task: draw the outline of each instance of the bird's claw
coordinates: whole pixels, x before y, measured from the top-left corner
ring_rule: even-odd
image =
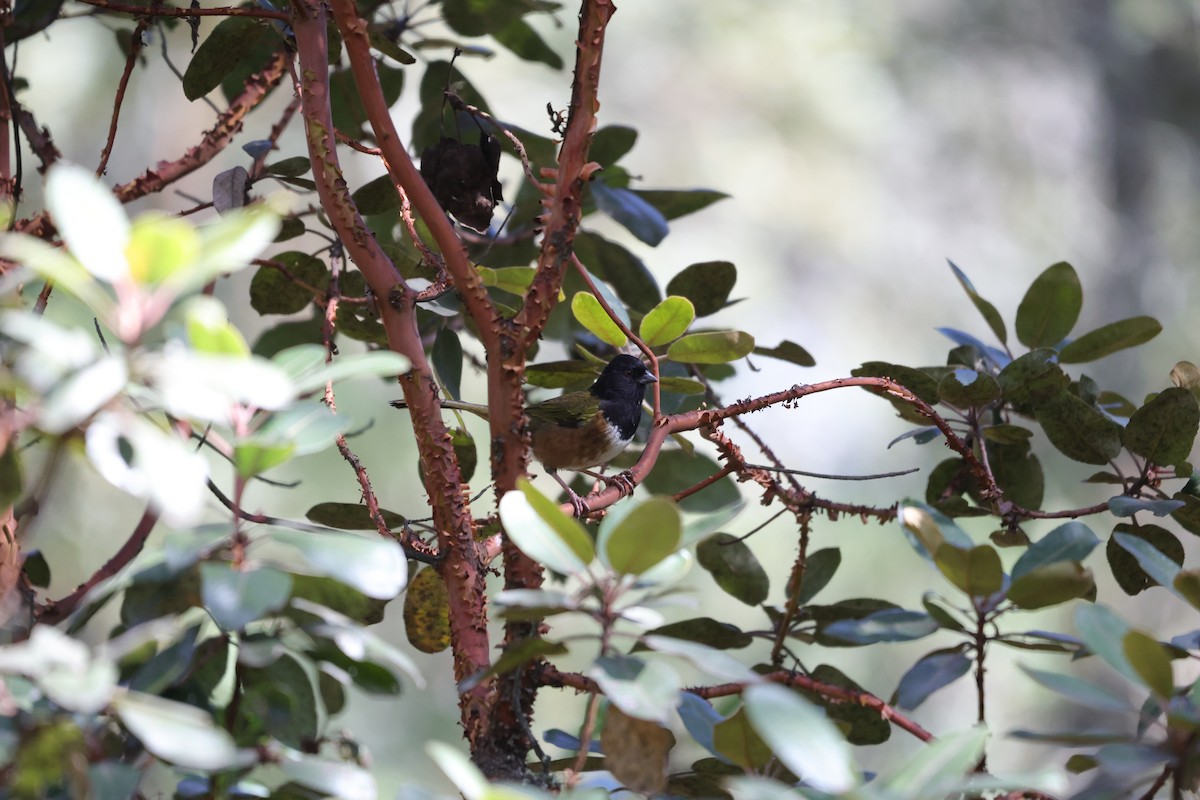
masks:
[[[622,498],[633,495],[636,486],[632,472],[627,470],[612,476],[608,476],[604,477],[604,481],[608,484],[616,486]]]
[[[573,509],[573,516],[579,519],[584,519],[590,511],[585,500],[572,490],[568,489],[568,497]]]

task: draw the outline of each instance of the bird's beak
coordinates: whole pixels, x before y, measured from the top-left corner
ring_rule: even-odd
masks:
[[[639,383],[644,385],[659,382],[652,372],[647,371],[643,375],[639,380]]]

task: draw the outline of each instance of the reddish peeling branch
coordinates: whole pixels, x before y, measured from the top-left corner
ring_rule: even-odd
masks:
[[[672,434],[705,428],[716,429],[724,420],[780,405],[789,407],[804,396],[847,387],[866,387],[878,389],[909,403],[936,426],[945,438],[946,445],[961,455],[977,478],[983,497],[998,498],[1002,492],[969,446],[932,407],[899,383],[887,378],[854,377],[836,379],[810,385],[797,385],[788,389],[714,409],[704,409],[662,417],[655,421],[646,445],[638,461],[626,475],[634,485],[640,483],[651,470],[666,439]],[[600,492],[585,498],[585,514],[610,506],[627,494],[626,488],[618,484],[612,484]],[[749,468],[744,474],[768,488],[776,484],[766,471]],[[571,514],[572,507],[565,503],[563,510]]]
[[[145,6],[115,2],[108,0],[79,0],[84,3],[111,12],[130,14],[139,17],[163,17],[192,18],[210,16],[240,16],[268,20],[288,21],[289,17],[286,12],[266,9],[260,7],[176,8],[168,6],[159,6],[152,8]]]
[[[437,567],[448,591],[455,674],[459,681],[488,667],[490,661],[486,614],[484,575],[474,537],[474,522],[450,435],[442,421],[437,392],[416,325],[415,294],[403,287],[401,276],[368,230],[351,197],[338,161],[330,103],[326,11],[320,0],[299,0],[293,3],[292,25],[297,41],[303,122],[314,176],[321,203],[347,251],[369,283],[376,297],[393,299],[378,306],[391,350],[407,356],[413,367],[398,379],[411,415],[442,559]],[[489,704],[489,684],[483,683],[460,696],[460,709],[467,738],[473,743],[482,740]]]
[[[109,158],[115,141],[120,112],[132,72],[142,48],[143,36],[148,26],[148,17],[140,17],[131,36],[129,49],[123,71],[119,81],[115,96],[108,134],[96,172],[97,177],[102,176],[106,173]]]
[[[765,680],[813,692],[835,703],[851,703],[871,709],[879,714],[881,718],[902,729],[924,742],[931,742],[935,737],[918,724],[908,718],[879,698],[867,692],[848,689],[787,671],[777,671],[761,676]],[[538,681],[542,685],[554,688],[570,688],[594,694],[600,693],[600,689],[594,680],[578,673],[561,672],[552,666],[541,671]],[[684,690],[706,699],[740,694],[750,685],[743,683],[731,683],[713,686],[688,688]]]
[[[543,240],[535,277],[526,296],[523,307],[515,319],[523,344],[527,347],[539,337],[555,305],[564,277],[566,259],[573,253],[573,241],[580,221],[583,186],[596,166],[588,164],[587,157],[597,124],[596,113],[599,107],[598,93],[605,34],[608,23],[616,9],[612,0],[585,0],[581,9],[579,34],[576,44],[576,61],[567,126],[559,156],[554,194],[543,217]]]
[[[245,118],[279,82],[286,70],[290,57],[286,52],[280,51],[272,55],[264,69],[247,78],[243,92],[231,102],[228,108],[218,116],[216,124],[203,135],[200,143],[188,149],[182,156],[170,161],[162,161],[136,178],[114,188],[114,193],[123,204],[159,191],[206,165],[227,146],[241,130]],[[15,230],[48,239],[53,236],[55,230],[47,212],[43,212],[33,217],[18,221]]]
[[[479,275],[469,262],[465,247],[455,232],[448,218],[408,155],[392,121],[370,50],[369,34],[366,21],[359,17],[354,0],[332,0],[331,6],[348,55],[356,86],[389,174],[404,190],[417,213],[427,225],[440,252],[446,268],[462,298],[464,307],[477,326],[481,343],[488,352],[494,352],[498,344],[495,310]]]

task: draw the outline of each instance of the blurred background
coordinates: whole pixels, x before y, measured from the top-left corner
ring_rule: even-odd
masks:
[[[738,265],[737,304],[712,320],[728,327],[746,326],[766,346],[793,339],[816,356],[814,369],[756,358],[722,388],[729,399],[841,376],[868,359],[913,365],[942,364],[952,344],[934,328],[957,327],[992,343],[992,336],[945,264],[952,259],[1011,323],[1029,283],[1052,262],[1069,261],[1079,273],[1086,298],[1077,333],[1141,313],[1158,317],[1165,331],[1147,346],[1085,366],[1100,385],[1134,399],[1165,387],[1176,360],[1200,361],[1200,328],[1194,323],[1200,268],[1197,198],[1200,89],[1197,5],[1183,0],[1008,0],[1004,2],[759,0],[753,3],[624,0],[609,27],[601,84],[600,124],[632,125],[641,135],[623,164],[643,188],[712,188],[732,197],[673,224],[671,235],[655,249],[641,244],[605,219],[588,224],[620,242],[647,262],[662,284],[691,262],[726,259]],[[922,494],[927,470],[944,456],[940,445],[886,444],[909,427],[880,399],[845,390],[805,399],[796,410],[761,413],[750,421],[788,465],[831,474],[924,468],[915,475],[868,483],[805,481],[823,497],[880,504]],[[121,66],[111,18],[85,17],[21,44],[15,73],[31,82],[23,98],[71,161],[97,163]],[[460,742],[448,655],[413,655],[433,684],[393,700],[361,697],[338,722],[371,747],[385,797],[416,769],[429,776],[421,746],[428,739]],[[141,512],[77,462],[62,471],[31,536],[53,565],[70,561],[78,570],[55,572],[54,595],[74,587],[114,550]],[[188,104],[153,39],[130,86],[107,178],[120,183],[191,146],[215,114],[201,102]],[[899,526],[816,520],[813,547],[841,547],[844,565],[820,601],[877,595],[916,609],[924,592],[950,589],[905,543]],[[1063,763],[1065,753],[1004,738],[1007,730],[1091,727],[1016,670],[1009,652],[996,650],[989,661],[990,766],[995,772]],[[396,387],[369,383],[340,392],[338,409],[373,427],[351,444],[367,466],[384,506],[419,517],[423,506],[413,453],[402,439],[407,420],[385,408]],[[502,119],[549,136],[545,106],[566,107],[571,74],[516,60],[498,47],[494,58],[464,58],[458,65]],[[275,477],[302,480],[299,490],[254,493],[250,500],[274,515],[299,517],[317,499],[358,500],[354,476],[331,450]],[[806,667],[832,662],[885,700],[906,668],[922,654],[950,642],[933,638],[888,650],[888,660],[864,661],[859,650],[800,650]],[[1164,593],[1150,591],[1129,602],[1109,580],[1100,548],[1093,555],[1102,600],[1120,601],[1137,621],[1167,638],[1192,627]],[[1038,447],[1047,475],[1046,509],[1100,502],[1107,493],[1080,481],[1093,471]],[[206,199],[215,173],[249,160],[236,145],[261,137],[292,93],[283,86],[252,119],[234,147],[178,189]],[[935,733],[973,723],[974,689],[966,678],[931,699],[911,716]],[[719,592],[706,573],[692,572],[693,603],[677,616],[717,615],[752,631],[764,627],[762,615]],[[781,520],[750,540],[773,579],[771,602],[780,602],[796,531]],[[582,699],[546,692],[538,704],[535,727],[578,731]],[[570,3],[556,17],[530,20],[570,66],[577,26]],[[252,339],[265,324],[245,304],[248,271],[219,289]],[[898,730],[887,745],[861,751],[872,769],[898,763],[918,744]],[[1061,616],[1013,615],[1010,625],[1070,630],[1070,605]],[[772,513],[749,494],[749,508],[727,530],[744,534]],[[403,133],[417,109],[415,74],[393,113]],[[349,160],[353,187],[381,171],[368,160]],[[134,206],[182,209],[194,202],[169,193]],[[186,29],[171,33],[170,52],[177,66],[187,62]],[[404,641],[398,601],[382,625],[389,639]],[[1020,662],[1061,671],[1063,659],[1021,652]],[[283,136],[281,157],[304,152],[295,130]],[[28,209],[41,206],[27,153]],[[514,195],[519,173],[506,162],[506,195]],[[1088,522],[1103,540],[1114,520],[1095,518]],[[50,313],[69,316],[71,304],[56,296]],[[1105,667],[1075,665],[1104,682]],[[481,398],[482,383],[465,383],[465,395]],[[1028,524],[1035,540],[1055,526]],[[677,753],[679,769],[699,753]],[[982,541],[990,530],[963,525]]]

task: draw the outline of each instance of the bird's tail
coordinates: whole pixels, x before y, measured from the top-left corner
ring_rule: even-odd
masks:
[[[481,404],[469,403],[446,399],[441,402],[443,409],[448,409],[462,411],[476,415],[486,420],[489,415],[488,408]],[[407,403],[403,400],[392,400],[389,405],[396,408],[408,408]]]

